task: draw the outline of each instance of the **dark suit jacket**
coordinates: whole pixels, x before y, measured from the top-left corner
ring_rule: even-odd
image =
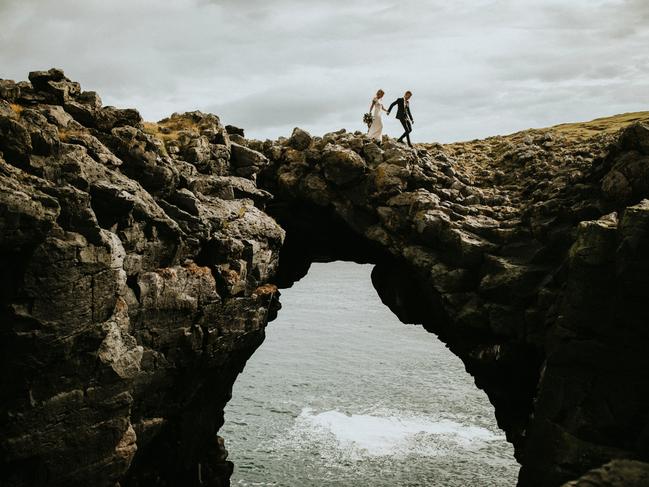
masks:
[[[409,104],[407,108],[404,108],[405,104],[403,97],[400,97],[392,103],[388,109],[388,114],[396,104],[397,106],[397,110],[396,119],[403,120],[407,118],[411,121],[414,122],[410,109]]]

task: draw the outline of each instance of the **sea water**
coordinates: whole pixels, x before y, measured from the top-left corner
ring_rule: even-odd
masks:
[[[281,293],[282,308],[277,319],[269,324],[265,341],[248,362],[234,386],[232,399],[225,409],[225,424],[221,431],[235,466],[232,486],[271,486],[294,487],[329,486],[343,487],[384,486],[515,486],[519,466],[513,458],[513,449],[496,423],[493,408],[484,392],[478,389],[460,361],[434,336],[419,326],[404,325],[381,303],[369,280],[372,266],[343,262],[313,265],[305,278]]]

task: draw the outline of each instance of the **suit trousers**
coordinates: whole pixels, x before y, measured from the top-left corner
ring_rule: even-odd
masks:
[[[409,146],[412,147],[412,146],[409,135],[411,133],[412,129],[412,125],[409,119],[407,118],[402,118],[400,119],[399,119],[404,129],[404,134],[401,135],[398,140],[400,142],[402,141],[404,137],[405,137]]]

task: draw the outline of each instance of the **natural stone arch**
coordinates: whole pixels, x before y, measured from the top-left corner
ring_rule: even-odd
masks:
[[[438,335],[463,362],[495,406],[497,420],[515,447],[517,459],[523,464],[520,485],[554,485],[619,455],[645,459],[638,447],[648,440],[622,416],[643,414],[637,405],[647,403],[647,392],[638,385],[647,378],[645,362],[638,344],[621,337],[635,336],[648,312],[638,303],[647,296],[646,260],[640,249],[647,241],[647,202],[627,206],[648,194],[649,187],[632,171],[647,172],[649,128],[636,124],[611,145],[581,144],[543,133],[513,148],[496,139],[489,143],[492,153],[509,149],[494,160],[480,143],[453,150],[434,145],[413,152],[384,139],[382,146],[343,131],[314,138],[296,128],[290,140],[250,144],[270,157],[270,165],[260,173],[259,184],[276,196],[267,209],[288,232],[280,263],[280,279],[303,272],[306,262],[326,256],[376,263],[372,281],[383,301],[405,322],[418,323]],[[602,416],[602,405],[612,403],[613,376],[631,402]],[[609,443],[611,426],[622,427],[631,439]],[[618,329],[610,329],[616,310],[625,310]],[[599,372],[607,375],[606,386],[592,384]],[[629,361],[622,366],[610,354],[624,354]],[[621,370],[632,370],[632,379],[620,378]]]
[[[334,212],[304,201],[294,201],[290,203],[279,201],[268,206],[267,210],[282,226],[288,233],[280,254],[277,283],[280,288],[287,287],[305,275],[311,263],[341,260],[373,264],[372,283],[384,304],[390,308],[402,322],[423,325],[428,331],[436,334],[448,345],[451,351],[462,359],[479,387],[485,390],[496,407],[496,415],[500,426],[510,435],[520,423],[526,422],[531,408],[534,388],[529,386],[538,382],[539,357],[533,353],[521,354],[518,359],[504,364],[485,364],[470,357],[475,347],[484,346],[484,334],[475,334],[468,338],[455,330],[439,293],[433,288],[421,270],[402,257],[393,255],[384,247],[357,234]]]
[[[411,218],[421,216],[425,224],[432,220],[432,226],[451,222],[444,212],[437,210],[439,201],[435,194],[424,190],[407,191],[409,173],[408,166],[421,156],[398,147],[388,148],[401,165],[380,162],[372,167],[370,160],[356,178],[344,182],[343,191],[338,194],[335,181],[342,179],[339,175],[327,177],[327,172],[321,173],[329,164],[339,164],[339,174],[344,174],[344,159],[354,159],[353,152],[346,148],[347,142],[356,143],[358,138],[350,134],[336,134],[328,143],[340,141],[343,145],[318,148],[309,155],[314,158],[307,165],[303,164],[308,154],[297,155],[290,140],[270,169],[261,174],[259,184],[274,194],[275,198],[266,209],[288,233],[280,255],[278,282],[280,286],[288,284],[305,273],[310,261],[342,259],[376,264],[371,279],[383,302],[404,322],[422,324],[427,330],[437,334],[464,363],[479,387],[485,390],[494,405],[499,424],[520,455],[519,436],[524,429],[530,413],[541,362],[540,354],[534,348],[511,337],[500,338],[489,329],[488,319],[472,315],[479,313],[481,304],[466,300],[454,309],[445,302],[439,289],[460,292],[473,290],[481,280],[474,273],[482,264],[481,254],[491,243],[473,234],[463,234],[460,226],[449,225],[440,231],[456,241],[439,243],[441,248],[449,251],[442,258],[428,251],[426,239],[436,237],[426,235],[423,239],[403,240],[405,253],[395,252],[390,234],[395,230],[383,225],[390,218]],[[398,174],[384,186],[383,202],[393,202],[380,208],[387,215],[384,221],[361,208],[357,214],[352,206],[346,206],[347,193],[362,201],[367,179],[380,176],[382,170]],[[451,316],[461,314],[467,301],[472,308],[464,323]],[[373,151],[379,155],[382,151],[366,141],[362,154]],[[498,360],[501,347],[508,356],[505,360]],[[283,161],[285,157],[297,159],[298,163]],[[433,208],[434,214],[417,215]],[[267,153],[272,158],[277,145]],[[421,234],[426,234],[430,228],[422,227]],[[432,280],[429,273],[433,268],[436,275]],[[339,153],[342,161],[334,161]]]
[[[0,292],[0,355],[3,359],[0,479],[6,485],[134,485],[159,482],[224,484],[230,468],[217,434],[234,379],[263,338],[264,326],[277,310],[273,280],[288,283],[321,254],[377,263],[374,284],[385,303],[406,322],[419,322],[440,336],[461,359],[495,405],[497,417],[523,466],[520,486],[554,486],[615,458],[649,460],[647,309],[649,224],[649,129],[646,124],[631,125],[623,132],[576,138],[571,130],[535,131],[461,144],[419,146],[415,151],[386,140],[380,148],[361,133],[336,132],[315,138],[297,129],[291,138],[263,142],[245,139],[238,130],[224,128],[216,116],[193,112],[146,125],[136,111],[103,107],[97,93],[83,91],[59,70],[30,73],[30,82],[0,81],[0,268],[4,277]],[[288,233],[282,265],[277,259],[286,233],[268,214],[274,215]],[[636,473],[644,465],[615,463]],[[317,237],[296,242],[306,228]]]

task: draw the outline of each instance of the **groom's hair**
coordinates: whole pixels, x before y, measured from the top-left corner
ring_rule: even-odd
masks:
[[[406,90],[405,95],[409,95],[412,96],[412,92],[411,91],[407,91]]]

